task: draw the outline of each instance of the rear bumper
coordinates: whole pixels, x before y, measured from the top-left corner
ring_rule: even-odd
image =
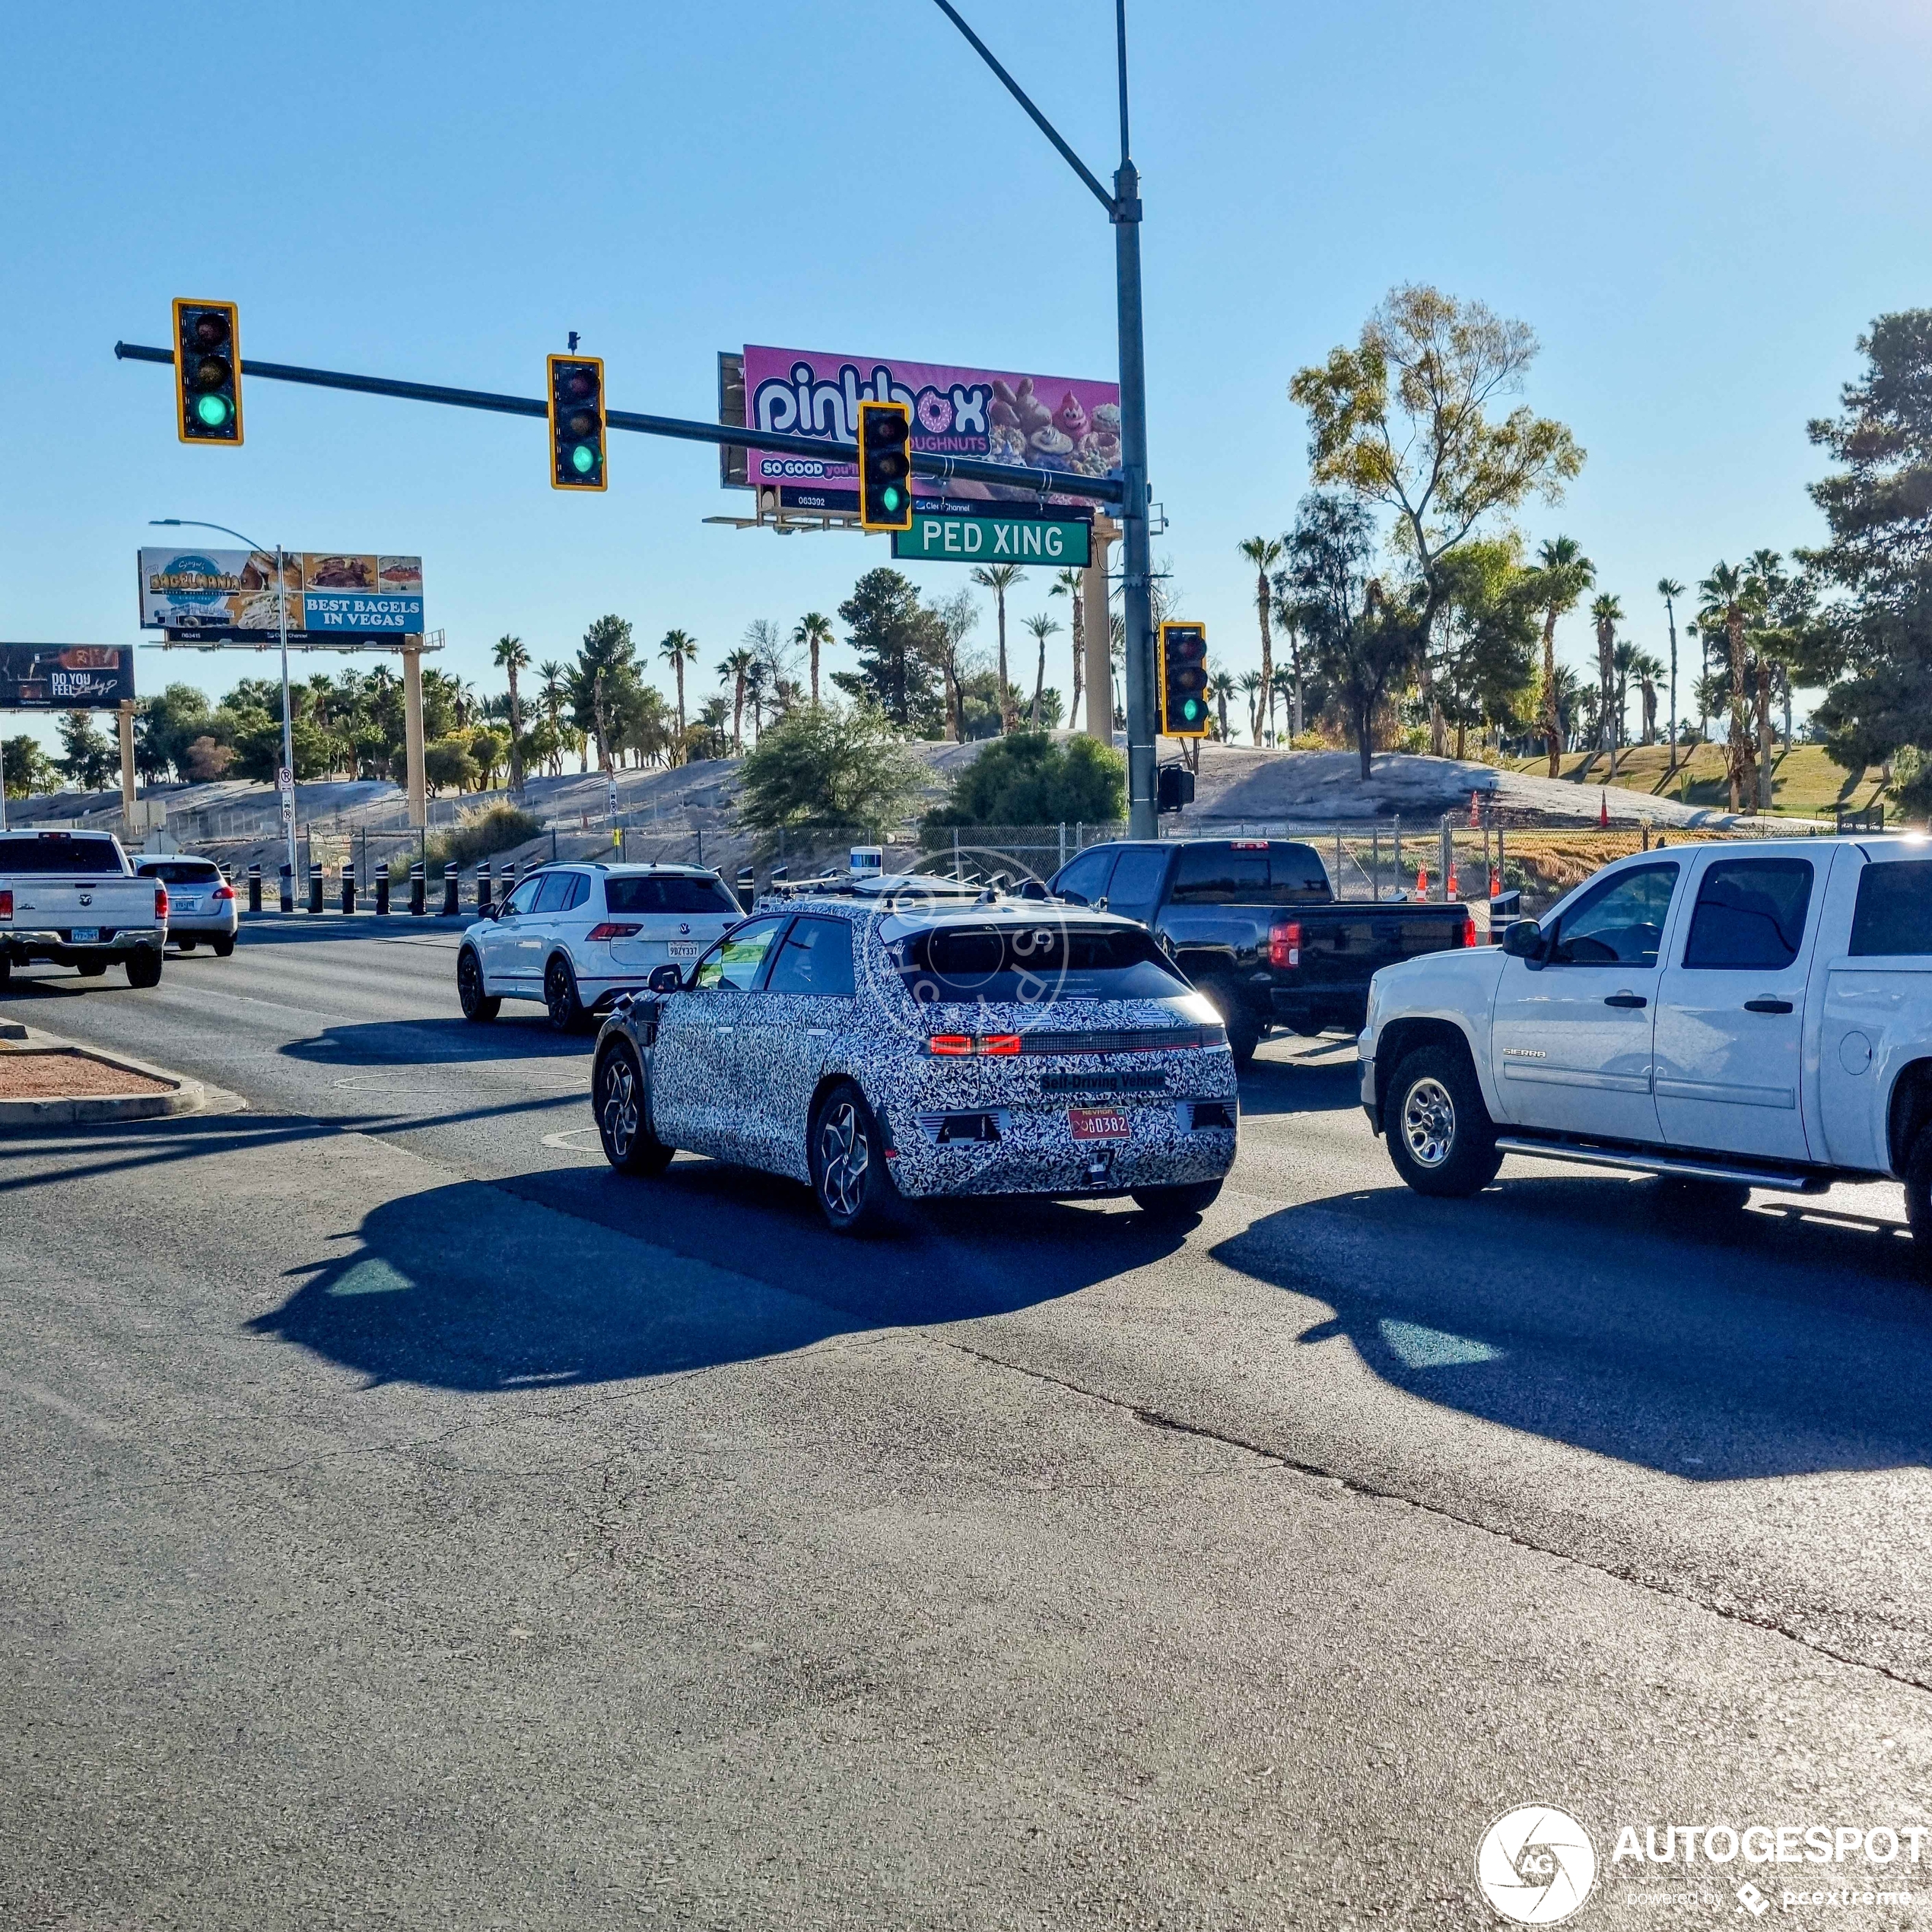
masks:
[[[226,914],[199,913],[190,914],[170,914],[167,928],[168,936],[176,938],[185,934],[193,937],[233,936],[238,933],[239,915],[231,905]]]
[[[37,961],[70,964],[88,962],[106,955],[118,956],[136,950],[160,950],[167,935],[166,927],[116,928],[98,941],[75,944],[64,932],[7,929],[0,937],[9,958],[16,964]]]

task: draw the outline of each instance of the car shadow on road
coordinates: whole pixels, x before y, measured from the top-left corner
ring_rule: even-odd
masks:
[[[1243,1115],[1260,1116],[1345,1110],[1360,1105],[1360,1075],[1352,1041],[1300,1044],[1292,1057],[1263,1049],[1240,1075],[1241,1106]]]
[[[403,1381],[476,1393],[523,1386],[586,1384],[682,1372],[784,1353],[835,1336],[984,1318],[1041,1304],[1173,1251],[1186,1229],[1134,1213],[1001,1200],[997,1228],[988,1229],[983,1202],[969,1212],[971,1238],[959,1239],[960,1210],[926,1211],[879,1240],[849,1241],[830,1235],[804,1187],[705,1161],[682,1159],[659,1180],[633,1180],[599,1167],[540,1170],[504,1183],[462,1182],[380,1205],[361,1223],[360,1250],[323,1266],[254,1327],[383,1382]]]
[[[551,1027],[542,1008],[533,1006],[513,1015],[507,1012],[496,1022],[479,1026],[456,1016],[336,1025],[310,1038],[288,1043],[278,1050],[283,1057],[328,1067],[345,1068],[463,1063],[524,1058],[583,1059],[596,1044],[593,1034],[561,1034]]]
[[[1334,1314],[1297,1338],[1305,1346],[1345,1339],[1376,1375],[1423,1400],[1489,1422],[1697,1481],[1932,1464],[1932,1298],[1916,1279],[1908,1240],[1888,1222],[1832,1211],[1827,1202],[1716,1214],[1673,1213],[1656,1184],[1619,1178],[1508,1178],[1470,1201],[1428,1201],[1397,1186],[1333,1196],[1265,1216],[1212,1251],[1228,1266],[1326,1304]]]

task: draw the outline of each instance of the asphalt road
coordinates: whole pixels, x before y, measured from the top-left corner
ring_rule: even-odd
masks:
[[[611,1175],[588,1123],[587,1042],[553,1038],[536,1009],[478,1028],[457,1016],[450,930],[266,918],[229,960],[174,958],[151,993],[41,969],[15,975],[0,1012],[191,1072],[246,1102],[184,1121],[0,1143],[0,1442],[11,1492],[1,1524],[0,1922],[68,1927],[404,1926],[1211,1927],[1490,1924],[1473,1859],[1489,1822],[1520,1803],[1563,1806],[1592,1834],[1601,1869],[1578,1925],[1732,1921],[1749,1878],[1786,1925],[1932,1924],[1932,1905],[1781,1906],[1791,1887],[1932,1887],[1932,1864],[1670,1863],[1612,1857],[1625,1825],[1932,1826],[1932,1614],[1923,1529],[1932,1505],[1932,1298],[1914,1279],[1896,1190],[1868,1188],[1685,1225],[1648,1183],[1517,1160],[1475,1202],[1426,1203],[1401,1190],[1357,1107],[1350,1044],[1270,1042],[1244,1086],[1241,1158],[1219,1204],[1192,1230],[1163,1233],[1123,1204],[958,1206],[871,1245],[832,1240],[802,1190],[682,1158],[655,1184]]]

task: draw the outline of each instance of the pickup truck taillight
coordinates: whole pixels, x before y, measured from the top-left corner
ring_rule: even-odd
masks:
[[[0,920],[11,920],[14,916],[14,894],[11,889],[0,890]]]
[[[1466,918],[1462,929],[1460,944],[1466,948],[1474,948],[1478,943],[1477,928],[1472,916]]]
[[[593,927],[586,936],[586,940],[606,942],[634,936],[642,929],[639,924],[605,921]]]
[[[1269,960],[1271,967],[1276,969],[1299,968],[1303,939],[1303,926],[1298,920],[1273,924],[1269,930]]]
[[[157,883],[155,888],[154,917],[157,921],[164,923],[168,917],[169,907],[168,894],[165,885]]]

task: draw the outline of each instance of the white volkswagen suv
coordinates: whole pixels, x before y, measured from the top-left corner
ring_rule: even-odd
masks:
[[[504,997],[542,1001],[557,1030],[574,1031],[593,1014],[605,1012],[618,996],[643,990],[653,968],[669,962],[685,968],[745,915],[737,900],[717,872],[685,866],[554,864],[528,876],[495,910],[466,928],[460,944],[456,972],[459,1001],[466,1018],[479,1022],[495,1019]]]

